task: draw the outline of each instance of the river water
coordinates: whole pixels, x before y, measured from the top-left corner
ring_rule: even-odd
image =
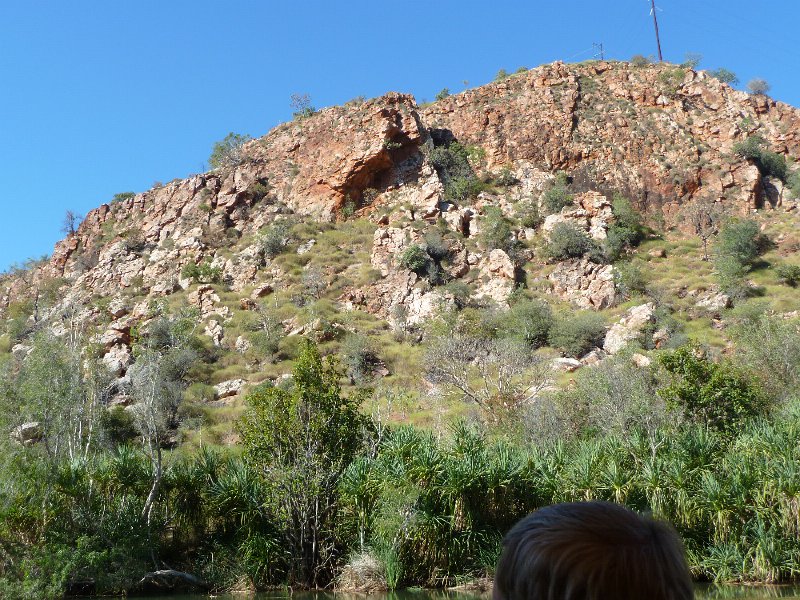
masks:
[[[324,592],[287,594],[279,592],[272,592],[253,594],[227,594],[216,596],[196,595],[150,596],[145,600],[208,600],[212,597],[216,600],[409,600],[489,600],[489,596],[462,592],[448,592],[406,590],[398,592],[366,595],[362,594],[332,593]],[[697,600],[758,600],[776,598],[800,600],[800,587],[704,586],[697,586]]]

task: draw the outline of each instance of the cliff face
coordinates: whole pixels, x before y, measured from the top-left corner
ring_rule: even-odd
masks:
[[[596,62],[581,65],[550,64],[419,108],[411,96],[393,93],[368,101],[325,109],[312,116],[281,125],[262,138],[247,143],[244,162],[235,168],[191,176],[90,211],[76,233],[57,244],[50,261],[23,275],[6,275],[0,284],[0,311],[40,295],[42,286],[58,287],[55,300],[36,309],[32,329],[68,306],[78,306],[87,322],[108,323],[106,350],[117,358],[128,353],[126,336],[131,324],[146,319],[152,299],[184,295],[221,329],[231,313],[214,308],[220,297],[181,275],[186,265],[208,264],[221,272],[224,289],[242,295],[242,310],[248,310],[247,296],[257,297],[276,284],[290,285],[293,275],[261,252],[260,232],[279,220],[331,222],[367,218],[375,228],[370,263],[377,273],[369,285],[345,285],[337,299],[345,309],[361,309],[388,320],[424,321],[443,302],[455,301],[449,292],[428,289],[419,276],[401,267],[398,258],[405,248],[423,239],[427,225],[439,221],[453,236],[445,235],[448,277],[471,284],[473,295],[503,302],[514,287],[518,264],[511,264],[505,253],[488,252],[472,243],[488,206],[497,206],[508,216],[519,199],[537,198],[557,170],[569,174],[573,192],[622,193],[645,214],[679,226],[681,207],[703,197],[717,200],[733,212],[743,213],[783,199],[767,193],[759,168],[734,154],[732,145],[754,134],[762,136],[773,151],[800,157],[800,111],[784,104],[734,91],[706,74],[669,65],[641,67],[620,63]],[[432,148],[454,141],[478,150],[471,164],[477,176],[493,176],[505,169],[516,180],[513,186],[480,195],[470,206],[445,197],[445,181],[430,159]],[[586,307],[608,306],[612,274],[580,264],[560,268],[586,292]],[[608,213],[608,203],[598,194],[582,197],[578,216],[593,236],[604,229],[598,211]],[[530,240],[537,232],[519,227],[514,233],[518,240]],[[560,297],[569,299],[571,291],[555,280],[553,288]],[[214,327],[216,344],[235,344]],[[323,268],[330,285],[341,271]],[[522,253],[523,263],[534,255]]]
[[[733,154],[733,144],[756,132],[768,140],[774,151],[796,156],[800,153],[800,111],[762,96],[752,97],[726,86],[705,73],[672,66],[637,67],[627,64],[597,62],[581,66],[553,64],[437,102],[422,111],[423,120],[430,129],[446,129],[459,141],[484,147],[489,169],[511,163],[529,169],[564,170],[586,187],[621,192],[635,201],[641,209],[652,212],[662,207],[668,218],[675,215],[680,206],[703,194],[720,199],[742,211],[763,205],[762,184],[757,168]]]

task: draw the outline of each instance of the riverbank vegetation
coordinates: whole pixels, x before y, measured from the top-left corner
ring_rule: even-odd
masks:
[[[6,360],[0,378],[4,435],[0,439],[0,592],[3,598],[57,598],[66,592],[112,594],[144,589],[160,579],[172,587],[176,574],[197,577],[211,590],[352,585],[367,589],[455,585],[491,575],[505,530],[526,513],[553,502],[600,499],[621,503],[670,521],[683,537],[693,574],[701,580],[777,583],[800,577],[800,341],[796,321],[750,309],[740,313],[730,333],[734,347],[722,357],[693,342],[658,353],[652,366],[635,366],[625,353],[574,373],[572,382],[553,390],[538,384],[530,402],[516,402],[504,393],[529,395],[530,386],[497,387],[475,418],[459,419],[432,429],[386,423],[366,387],[343,387],[335,357],[323,357],[312,342],[302,344],[291,378],[251,389],[244,415],[238,420],[238,444],[189,451],[170,437],[202,345],[196,344],[191,313],[155,320],[137,339],[138,366],[131,375],[132,409],[106,408],[108,381],[79,353],[77,340],[39,338],[25,360]],[[21,421],[37,421],[38,431],[18,429]]]

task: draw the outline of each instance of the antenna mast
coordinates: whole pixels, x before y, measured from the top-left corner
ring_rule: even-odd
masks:
[[[651,13],[653,17],[655,30],[658,49],[658,54],[659,62],[663,62],[663,58],[660,40],[659,30],[656,11],[655,0],[651,0]]]

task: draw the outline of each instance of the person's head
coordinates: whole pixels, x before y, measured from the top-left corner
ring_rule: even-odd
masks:
[[[540,509],[518,522],[505,537],[494,581],[494,600],[682,600],[694,598],[692,583],[679,537],[669,525],[639,515],[620,505],[604,502],[558,504]]]

